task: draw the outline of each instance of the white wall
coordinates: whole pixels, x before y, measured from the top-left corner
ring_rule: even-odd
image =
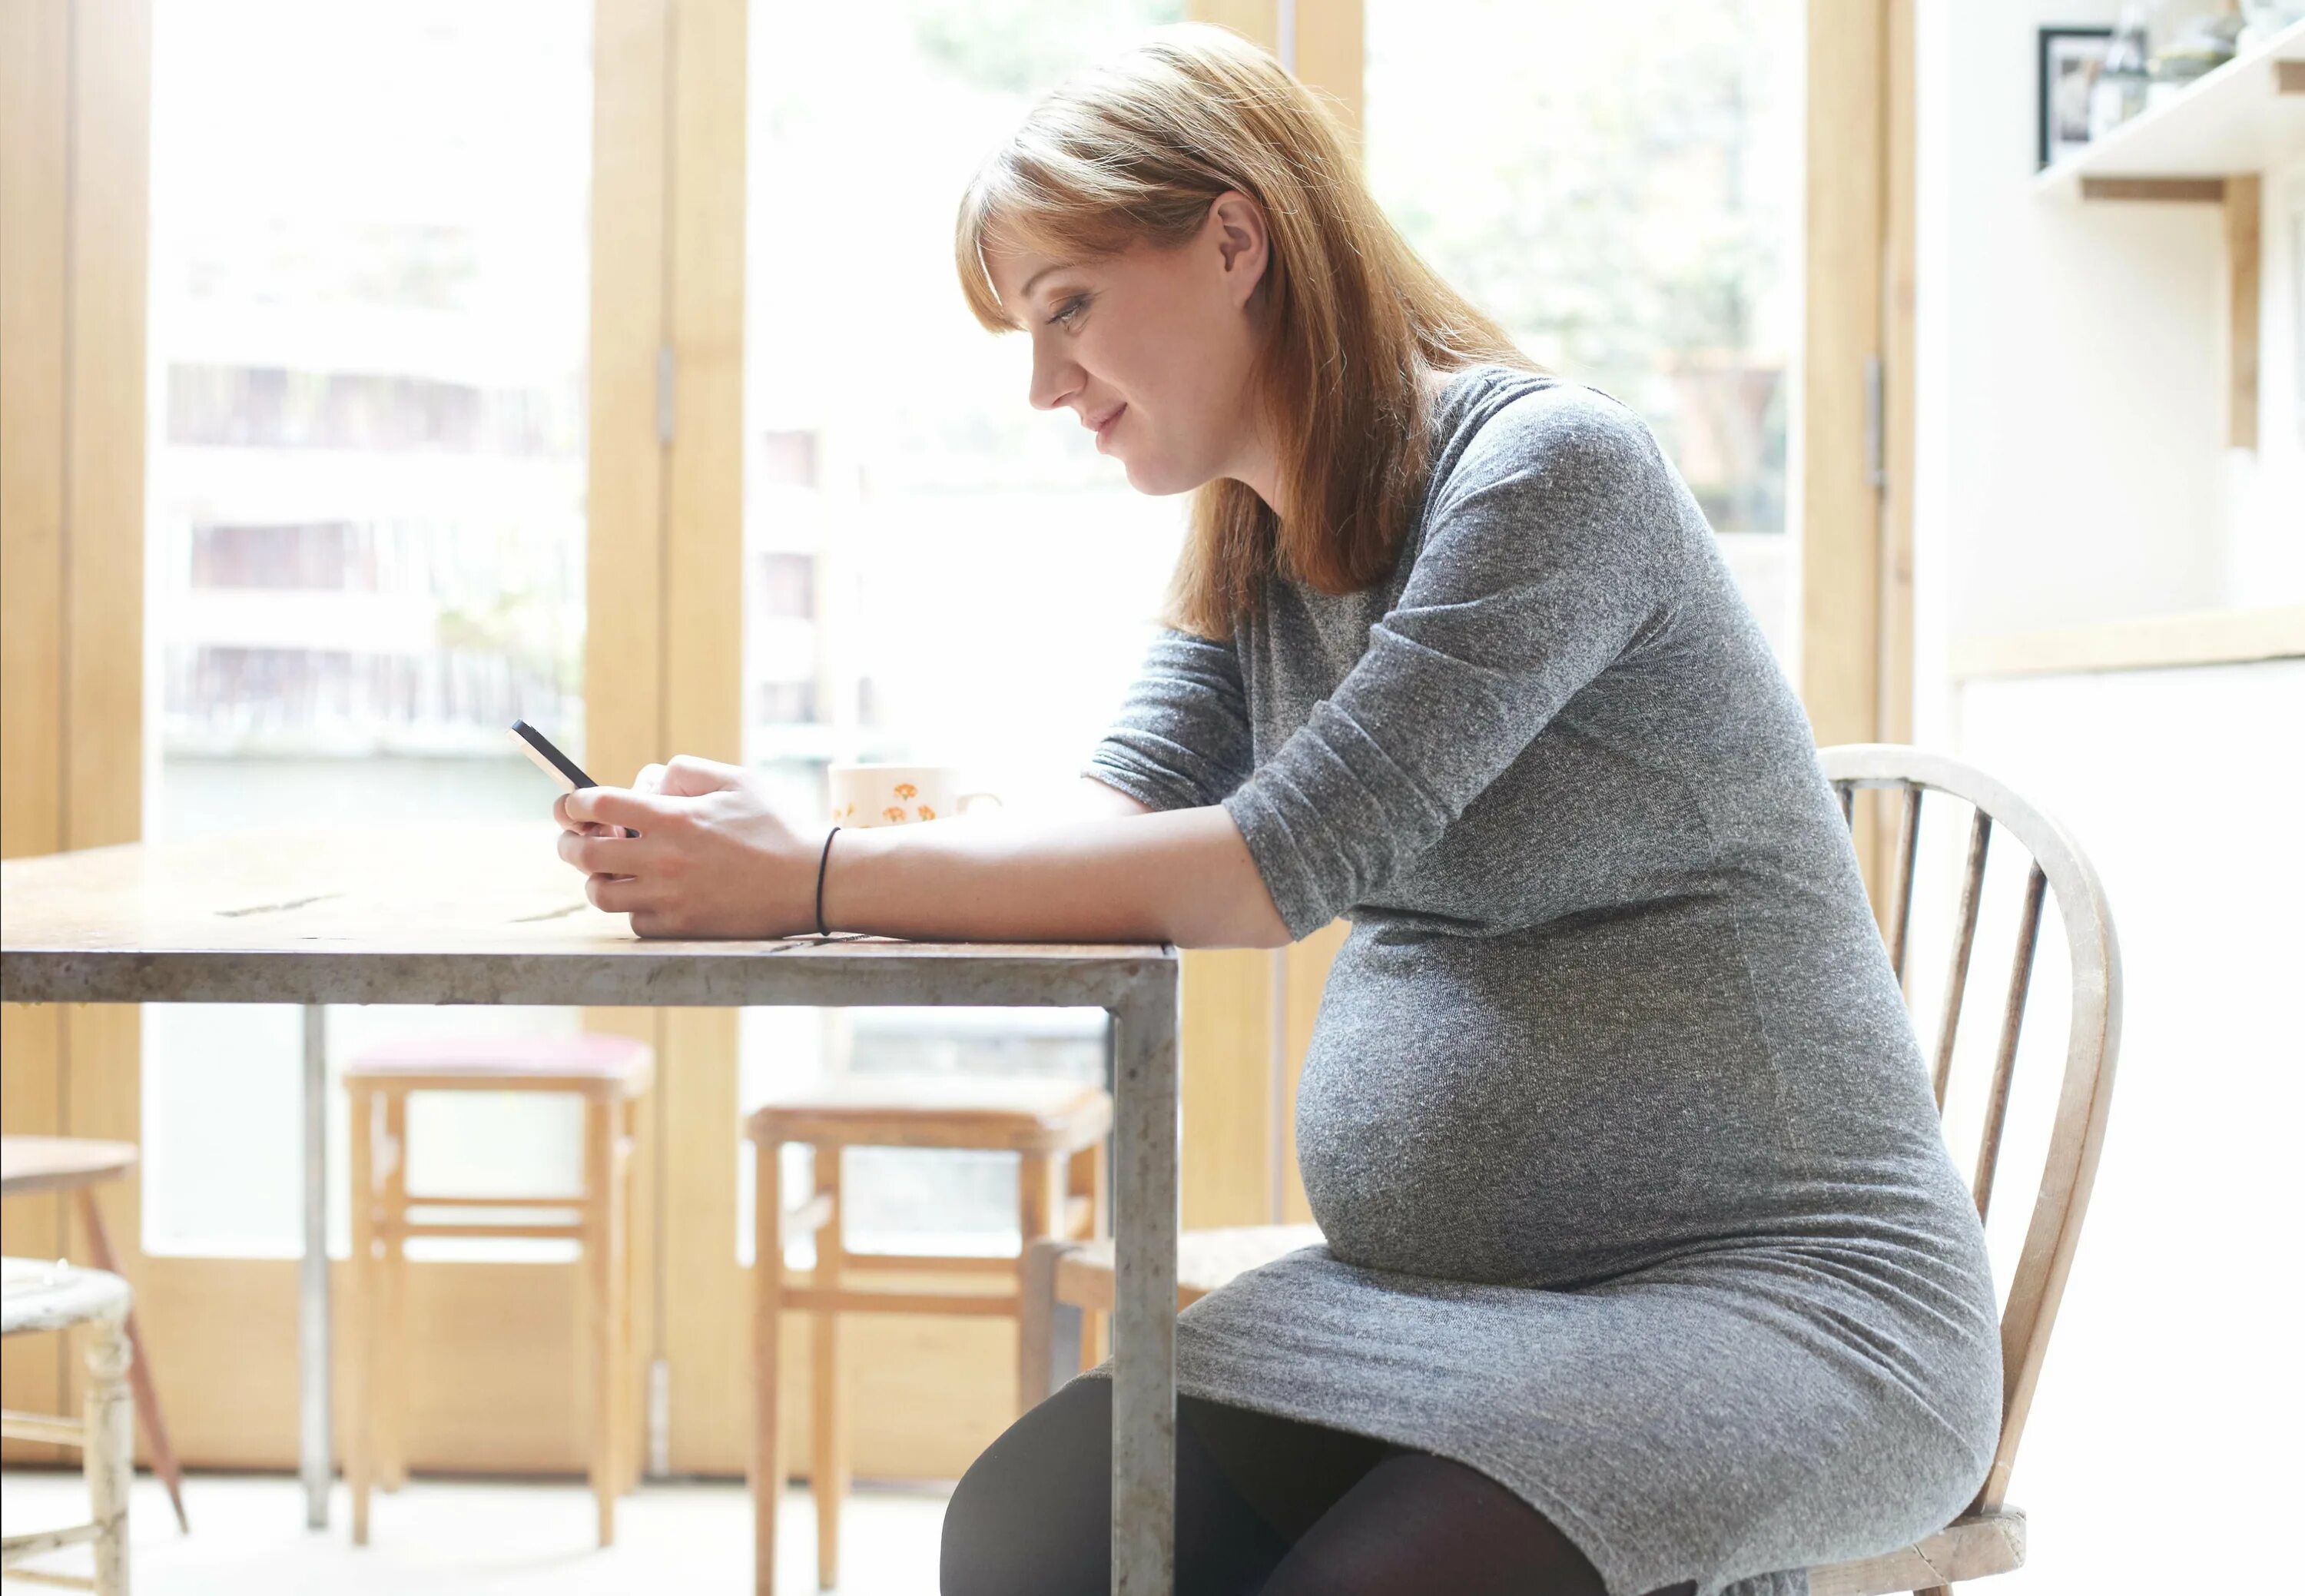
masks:
[[[1922,226],[1936,245],[1920,303],[1944,381],[1921,425],[1939,429],[1941,477],[1922,533],[1946,543],[1947,621],[1957,633],[2006,631],[2211,606],[2219,602],[2224,513],[2218,496],[2225,422],[2223,333],[2226,277],[2221,209],[2211,204],[2054,202],[2035,194],[2036,30],[2045,23],[2111,22],[2119,7],[2104,0],[1957,0],[1921,10],[1934,46],[1920,104],[1920,140],[1938,168]]]
[[[2296,1575],[2284,1536],[2295,1468],[2288,1440],[2305,1416],[2284,1260],[2296,1256],[2293,1133],[2305,1104],[2305,1043],[2293,988],[2305,962],[2305,864],[2293,811],[2305,775],[2305,661],[1953,683],[1946,668],[1952,638],[2179,611],[2305,602],[2305,440],[2300,436],[2291,193],[2305,187],[2305,161],[2267,175],[2260,449],[2253,457],[2226,450],[2227,268],[2217,206],[2054,202],[2034,194],[2036,28],[2113,21],[2116,0],[1945,0],[1920,10],[1916,533],[1917,740],[1982,764],[2066,822],[2104,875],[2124,949],[2128,1020],[2103,1161],[2081,1244],[2010,1494],[2033,1518],[2028,1569],[1995,1585],[2018,1596],[2166,1588],[2209,1591],[2284,1588]],[[2044,1069],[2036,1025],[2063,1033],[2059,1003],[2047,993],[2034,1006],[2020,1071]]]

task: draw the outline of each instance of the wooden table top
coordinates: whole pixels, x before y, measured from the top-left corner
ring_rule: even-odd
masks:
[[[19,858],[0,864],[0,998],[11,1002],[177,1002],[576,1004],[658,1006],[916,1003],[1110,1005],[1176,973],[1177,950],[1163,944],[1025,944],[806,937],[770,941],[658,941],[635,938],[625,917],[595,910],[584,898],[581,876],[557,857],[551,824],[423,826],[253,832]]]

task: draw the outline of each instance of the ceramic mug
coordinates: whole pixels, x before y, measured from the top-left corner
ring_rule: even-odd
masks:
[[[972,799],[988,799],[998,806],[1001,801],[995,792],[960,789],[959,767],[948,765],[856,763],[831,764],[828,770],[830,803],[828,819],[843,826],[871,827],[918,823],[961,815]]]

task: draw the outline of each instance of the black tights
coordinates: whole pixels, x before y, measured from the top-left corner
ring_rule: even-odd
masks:
[[[1177,1436],[1176,1596],[1392,1596],[1438,1592],[1467,1596],[1605,1596],[1598,1573],[1547,1518],[1479,1472],[1450,1460],[1362,1436],[1179,1395]],[[943,1523],[941,1596],[1101,1596],[1110,1590],[1110,1380],[1076,1379],[1014,1423],[972,1465],[953,1494]],[[1686,1596],[1694,1583],[1655,1596]]]

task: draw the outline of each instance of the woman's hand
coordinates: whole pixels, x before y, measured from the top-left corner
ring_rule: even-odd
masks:
[[[756,778],[740,767],[686,755],[643,770],[630,789],[591,787],[557,798],[554,812],[564,830],[557,847],[561,858],[587,874],[586,897],[604,911],[630,914],[633,931],[639,936],[772,938],[814,931],[814,874],[825,831],[796,832],[772,811]],[[613,834],[623,826],[638,831],[637,838]]]

